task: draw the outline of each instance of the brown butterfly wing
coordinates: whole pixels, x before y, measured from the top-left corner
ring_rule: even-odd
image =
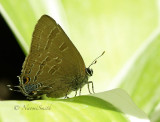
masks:
[[[34,30],[32,39],[31,48],[29,54],[26,58],[23,65],[21,76],[21,82],[23,79],[23,77],[29,77],[30,79],[30,83],[42,83],[47,86],[50,86],[54,89],[50,89],[50,93],[46,96],[55,97],[61,97],[68,93],[72,90],[72,85],[76,84],[79,82],[83,82],[83,80],[86,74],[85,73],[85,65],[83,60],[80,54],[76,48],[62,29],[52,18],[46,15],[43,15],[39,20]]]

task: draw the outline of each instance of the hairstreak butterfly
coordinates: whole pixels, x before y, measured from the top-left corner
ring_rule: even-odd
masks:
[[[91,93],[89,87],[90,82],[92,85],[92,91],[94,92],[93,86],[93,82],[92,81],[88,81],[88,78],[93,75],[93,70],[89,67],[94,64],[95,64],[98,58],[104,54],[104,52],[97,58],[94,60],[88,68],[86,68],[83,60],[80,54],[63,30],[52,18],[47,15],[43,15],[39,20],[35,27],[32,38],[31,46],[30,51],[23,64],[21,74],[19,78],[20,83],[19,86],[15,86],[13,87],[17,87],[21,90],[13,90],[9,84],[8,87],[10,87],[10,90],[22,92],[29,99],[39,99],[41,95],[46,94],[48,98],[49,97],[57,98],[62,97],[67,97],[68,94],[73,91],[76,91],[75,97],[77,95],[77,91],[78,89],[81,93],[81,89],[86,83],[88,86],[89,93]]]

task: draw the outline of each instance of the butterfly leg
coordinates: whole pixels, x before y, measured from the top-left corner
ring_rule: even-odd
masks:
[[[68,99],[69,97],[68,98],[67,93],[64,98],[64,99]]]
[[[95,95],[94,89],[94,85],[92,81],[90,81],[92,85],[92,91]]]
[[[64,98],[64,99],[68,99],[70,97],[67,96],[68,92],[69,89],[68,89],[66,94]]]
[[[80,87],[79,93],[79,97],[81,94],[81,89],[83,88]]]
[[[75,92],[75,96],[74,97],[78,96],[77,95],[77,89]]]
[[[90,92],[89,83],[89,82],[87,82],[88,90],[91,95],[92,93]]]
[[[88,87],[88,90],[91,95],[92,93],[90,91],[89,85],[91,82],[92,86],[92,92],[95,93],[94,90],[94,86],[92,81],[88,81],[87,83]]]

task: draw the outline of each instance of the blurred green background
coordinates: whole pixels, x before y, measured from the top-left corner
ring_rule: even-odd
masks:
[[[106,52],[104,56],[98,60],[97,64],[93,66],[94,73],[90,80],[94,82],[95,91],[98,92],[104,91],[115,88],[120,87],[127,91],[137,105],[141,108],[150,116],[157,120],[160,116],[157,117],[158,106],[160,102],[160,79],[159,75],[160,63],[160,52],[159,48],[160,44],[159,29],[159,0],[146,1],[144,0],[113,0],[115,1],[107,0],[87,0],[83,1],[79,0],[38,0],[0,0],[0,12],[8,24],[26,55],[28,53],[34,27],[38,20],[43,14],[47,14],[54,18],[62,27],[70,38],[81,54],[85,62],[86,66],[89,66],[91,62],[105,50]],[[85,87],[82,92],[84,94],[88,94],[87,88]]]

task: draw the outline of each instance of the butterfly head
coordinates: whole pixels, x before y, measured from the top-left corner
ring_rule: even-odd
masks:
[[[86,72],[88,76],[92,76],[93,75],[93,71],[89,66],[87,69],[86,67]]]

